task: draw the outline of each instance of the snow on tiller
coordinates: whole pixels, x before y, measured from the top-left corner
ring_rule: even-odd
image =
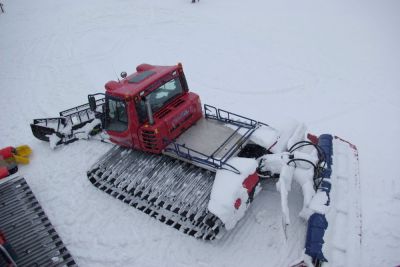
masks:
[[[41,207],[30,188],[23,177],[15,177],[0,184],[0,266],[77,266],[74,260]]]
[[[299,216],[308,221],[304,255],[299,261],[291,266],[355,266],[359,257],[361,240],[361,216],[359,202],[359,186],[358,155],[357,148],[352,144],[338,137],[327,134],[317,137],[309,134],[308,138],[313,142],[301,141],[288,146],[289,155],[285,151],[278,158],[274,155],[264,155],[262,170],[274,173],[280,168],[277,189],[281,194],[283,217],[283,222],[288,228],[290,224],[288,203],[288,194],[291,188],[292,180],[298,182],[302,188],[304,200],[303,207]],[[312,159],[311,154],[300,156],[306,146],[313,146],[318,153],[319,162]]]
[[[344,140],[339,137],[330,135],[322,135],[319,139],[318,143],[324,152],[326,161],[326,166],[321,176],[318,189],[309,206],[313,213],[308,220],[308,227],[306,239],[305,254],[308,256],[304,259],[309,265],[320,266],[357,266],[357,261],[360,257],[361,235],[361,213],[359,200],[360,190],[360,184],[358,154],[357,147],[349,142]]]

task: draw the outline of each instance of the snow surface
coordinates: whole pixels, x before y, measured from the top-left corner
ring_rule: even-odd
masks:
[[[58,143],[61,139],[62,138],[58,137],[54,132],[53,134],[49,135],[49,144],[52,149],[55,149]]]
[[[293,188],[288,200],[291,211],[291,224],[287,230],[288,240],[284,240],[281,230],[280,200],[273,183],[267,183],[237,226],[224,238],[213,243],[198,241],[160,223],[95,189],[87,180],[85,172],[110,145],[94,141],[80,141],[53,151],[48,144],[35,140],[28,127],[33,118],[54,117],[60,111],[86,102],[88,93],[102,92],[105,83],[121,71],[133,72],[137,65],[144,62],[162,65],[183,63],[190,88],[201,95],[202,101],[267,123],[275,127],[289,116],[305,123],[314,134],[332,133],[352,141],[360,150],[361,196],[362,215],[362,257],[352,260],[363,266],[394,266],[399,264],[400,235],[400,176],[397,167],[400,148],[400,74],[400,32],[399,1],[276,1],[254,0],[250,1],[204,0],[192,5],[189,0],[152,1],[90,0],[82,2],[41,0],[36,1],[2,0],[6,14],[0,14],[0,107],[0,146],[29,144],[33,149],[30,166],[20,166],[19,173],[25,177],[52,222],[80,266],[285,266],[301,255],[304,244],[305,224],[297,215],[302,205],[301,188]]]
[[[318,191],[314,196],[310,202],[309,207],[313,212],[316,212],[320,214],[326,214],[329,209],[329,208],[327,205],[328,201],[328,197],[326,192],[322,191]]]
[[[331,178],[324,180],[330,182],[332,186],[329,195],[329,203],[328,196],[322,192],[317,192],[309,208],[316,210],[317,213],[324,213],[328,223],[328,228],[325,233],[324,241],[326,242],[322,249],[324,254],[329,260],[326,267],[333,266],[353,266],[358,264],[360,252],[357,248],[362,240],[353,237],[358,235],[362,235],[362,215],[359,210],[360,203],[358,198],[353,197],[360,194],[360,180],[357,160],[357,151],[353,150],[347,143],[334,139],[333,144],[332,171]],[[324,202],[330,206],[324,206]]]
[[[272,146],[276,144],[279,138],[279,131],[270,127],[260,127],[250,136],[250,140],[259,145],[268,149],[270,149]]]
[[[86,139],[90,138],[90,132],[92,132],[95,127],[101,125],[101,120],[96,118],[92,122],[88,123],[81,128],[79,130],[76,134],[76,137],[80,139]]]
[[[291,186],[293,178],[294,170],[295,170],[293,166],[291,166],[284,164],[281,169],[280,174],[279,180],[276,185],[277,191],[280,193],[281,197],[281,206],[283,217],[283,222],[285,226],[290,224],[290,216],[289,212],[288,199],[289,191],[291,191]]]
[[[299,147],[293,153],[287,152],[272,154],[267,154],[259,158],[261,163],[261,171],[268,171],[272,174],[280,174],[279,179],[276,185],[276,190],[280,193],[283,222],[286,226],[290,224],[290,219],[288,201],[289,192],[291,191],[293,178],[302,189],[303,201],[303,208],[300,212],[299,215],[307,221],[309,217],[313,212],[309,208],[311,202],[315,194],[313,179],[314,175],[314,169],[311,164],[299,160],[306,160],[311,162],[315,165],[317,165],[318,159],[315,147],[311,150],[305,147]],[[291,146],[296,143],[304,140],[305,136],[303,131],[303,138],[297,133],[288,139],[293,141]],[[314,201],[314,206],[320,205],[320,197]],[[304,128],[304,125],[299,124],[298,128]],[[288,163],[291,161],[289,160],[297,160],[294,162]],[[283,140],[287,140],[286,136]],[[298,140],[295,143],[294,140]]]
[[[288,144],[289,140],[293,140],[298,137],[297,133],[296,135],[297,129],[301,127],[301,124],[295,120],[291,119],[292,120],[284,120],[278,128],[279,130],[279,138],[276,144],[271,148],[271,152],[276,153],[280,153],[288,150]],[[304,139],[304,134],[303,134],[297,141],[300,141]],[[294,143],[293,144],[297,142],[292,142]]]

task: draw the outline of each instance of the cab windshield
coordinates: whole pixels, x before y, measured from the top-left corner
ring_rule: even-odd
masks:
[[[171,80],[161,86],[146,96],[147,99],[150,103],[152,112],[154,113],[161,109],[161,108],[176,96],[182,94],[183,90],[179,77]],[[143,99],[136,103],[136,108],[138,116],[140,123],[143,123],[148,117],[144,99]]]
[[[127,114],[126,105],[124,101],[114,98],[107,97],[106,100],[106,104],[105,129],[108,130],[114,131],[121,132],[126,130],[128,126],[128,118]]]

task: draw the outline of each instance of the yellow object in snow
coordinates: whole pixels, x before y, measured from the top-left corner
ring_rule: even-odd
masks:
[[[27,164],[29,163],[29,159],[28,156],[32,153],[32,149],[27,145],[20,145],[22,146],[15,147],[15,153],[13,153],[13,157],[15,161],[19,164]]]

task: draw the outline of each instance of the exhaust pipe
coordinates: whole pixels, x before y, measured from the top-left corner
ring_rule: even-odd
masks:
[[[152,125],[154,124],[154,120],[152,111],[150,102],[147,98],[146,96],[144,99],[147,113],[148,115],[149,124]]]

